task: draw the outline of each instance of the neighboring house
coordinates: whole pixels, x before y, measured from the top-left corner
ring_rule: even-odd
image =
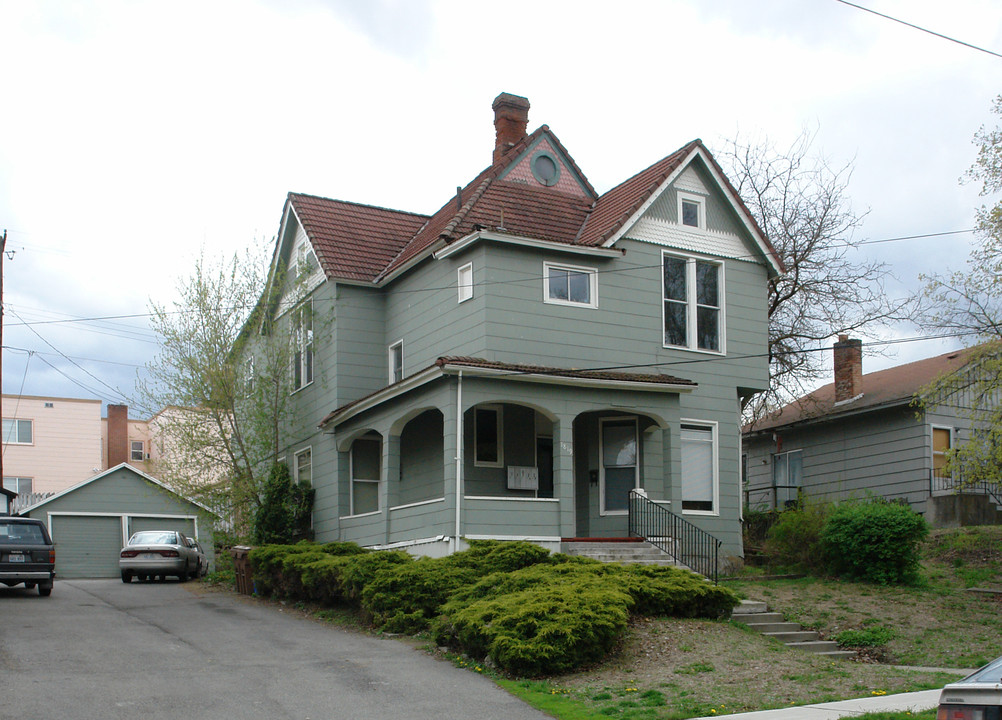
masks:
[[[722,556],[741,556],[740,402],[767,387],[767,280],[782,270],[781,262],[706,147],[696,139],[603,194],[598,194],[552,131],[545,125],[527,135],[528,100],[503,93],[494,102],[496,138],[492,164],[429,216],[293,193],[284,205],[271,276],[291,278],[272,313],[294,338],[292,422],[287,428],[283,458],[295,476],[316,488],[314,528],[318,541],[349,540],[373,547],[404,547],[418,554],[442,554],[462,547],[462,538],[527,539],[555,549],[563,538],[626,537],[630,491],[636,488],[723,542]],[[420,163],[386,168],[395,177],[422,183]],[[423,152],[421,162],[445,162],[449,145],[446,139]],[[243,367],[253,368],[251,343]]]
[[[907,503],[937,526],[1002,522],[1002,496],[985,486],[957,490],[957,483],[945,469],[945,452],[970,438],[971,422],[963,408],[966,403],[936,405],[924,410],[913,404],[918,390],[939,376],[965,368],[969,351],[957,351],[877,372],[862,374],[862,342],[842,335],[834,346],[834,382],[784,407],[779,413],[744,429],[745,497],[750,509],[783,508],[796,500],[798,491],[819,501],[865,496],[869,493]]]
[[[20,496],[17,505],[22,506],[71,487],[105,469],[125,463],[150,473],[156,460],[155,449],[151,445],[148,421],[129,419],[127,405],[108,405],[107,418],[101,418],[101,400],[9,395],[2,395],[3,420],[3,486]]]

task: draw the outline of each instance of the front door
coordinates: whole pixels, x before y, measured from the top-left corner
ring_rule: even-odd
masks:
[[[639,474],[637,422],[636,418],[603,418],[600,422],[601,439],[600,494],[600,511],[602,515],[627,514],[629,505],[629,492],[639,486]]]

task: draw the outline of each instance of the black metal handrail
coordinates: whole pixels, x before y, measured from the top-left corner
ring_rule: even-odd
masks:
[[[930,493],[979,494],[989,495],[997,505],[1002,506],[1002,488],[998,485],[984,481],[968,482],[954,475],[938,474],[935,469],[930,472]]]
[[[721,541],[659,504],[652,501],[642,491],[630,490],[629,503],[629,535],[641,538],[665,552],[678,562],[717,583],[719,550]]]

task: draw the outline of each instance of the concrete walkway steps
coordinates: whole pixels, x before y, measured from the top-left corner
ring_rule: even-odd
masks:
[[[562,541],[561,546],[561,552],[566,554],[587,557],[604,562],[634,563],[648,565],[683,567],[668,555],[649,543],[640,541]]]
[[[740,622],[765,635],[776,639],[790,647],[833,658],[848,658],[854,656],[854,652],[840,649],[836,642],[822,640],[816,631],[806,630],[798,623],[785,621],[781,613],[769,611],[767,604],[762,601],[744,600],[732,611],[732,620]]]

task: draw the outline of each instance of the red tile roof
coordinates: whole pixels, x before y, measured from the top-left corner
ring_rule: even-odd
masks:
[[[921,388],[941,375],[953,372],[967,364],[976,348],[969,348],[863,375],[861,395],[854,399],[835,405],[834,383],[829,384],[785,406],[776,414],[746,426],[743,432],[761,432],[800,423],[833,419],[845,415],[890,406],[910,403]]]
[[[290,192],[288,199],[309,237],[327,276],[371,282],[393,259],[428,220],[427,216]]]
[[[699,148],[724,180],[725,188],[747,214],[747,209],[699,139],[691,142],[599,197],[558,139],[544,125],[517,143],[497,162],[484,170],[430,217],[423,215],[293,193],[288,198],[311,240],[328,277],[379,282],[438,244],[448,244],[481,229],[565,244],[600,246],[609,240],[694,151]],[[581,181],[585,194],[570,195],[553,187],[538,186],[507,178],[504,174],[523,153],[543,136],[558,150]],[[779,267],[783,266],[766,240],[767,249]],[[753,218],[748,214],[754,229],[759,230]]]
[[[332,421],[342,417],[354,408],[387,392],[392,388],[434,368],[463,367],[494,370],[512,375],[546,375],[576,379],[615,382],[646,383],[654,385],[665,385],[697,387],[697,383],[690,380],[662,374],[631,373],[615,371],[560,368],[514,363],[497,362],[474,357],[454,356],[438,357],[433,365],[410,376],[401,381],[341,406],[331,412],[318,425],[323,427]]]

